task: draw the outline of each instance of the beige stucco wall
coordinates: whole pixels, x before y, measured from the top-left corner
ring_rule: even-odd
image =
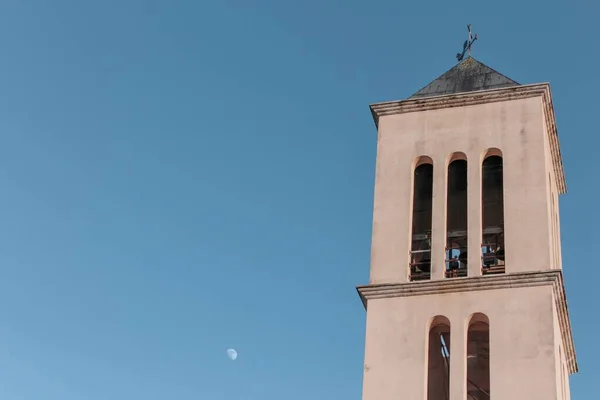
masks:
[[[444,315],[451,322],[450,369],[451,384],[450,391],[450,400],[466,400],[466,345],[467,325],[473,313],[483,313],[488,316],[490,323],[490,381],[492,398],[498,400],[557,400],[557,376],[555,350],[560,340],[555,329],[556,323],[552,286],[531,287],[451,293],[435,295],[372,299],[368,303],[363,390],[363,400],[396,400],[401,399],[426,400],[428,331],[431,320],[438,315]]]
[[[548,173],[555,179],[552,171],[541,96],[522,99],[382,116],[379,120],[370,283],[406,282],[408,278],[410,239],[413,168],[416,158],[428,155],[434,163],[432,246],[432,279],[444,279],[446,204],[445,200],[447,167],[450,156],[456,152],[466,153],[468,161],[468,180],[469,276],[480,275],[481,215],[481,160],[488,149],[497,148],[502,151],[504,162],[506,273],[547,269],[560,267],[554,252],[555,241],[552,236],[550,193],[557,193],[555,184],[549,182]],[[558,216],[558,201],[556,200],[556,212]]]
[[[558,339],[562,338],[561,333],[557,307],[554,302],[553,304],[554,337],[556,338],[554,347],[555,355],[555,363],[556,367],[555,369],[556,389],[559,396],[558,400],[570,400],[569,374],[567,368],[566,355],[565,350],[563,347],[563,342]]]
[[[552,159],[550,149],[550,141],[548,135],[544,135],[544,145],[546,150],[545,157],[548,178],[548,187],[547,198],[548,223],[551,234],[551,259],[551,267],[558,269],[562,268],[561,250],[560,241],[560,225],[559,200],[558,189],[556,183],[556,175],[554,170],[552,167]],[[546,129],[546,124],[544,120],[544,129]]]

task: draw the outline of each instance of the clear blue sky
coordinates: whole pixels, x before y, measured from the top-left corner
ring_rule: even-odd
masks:
[[[353,287],[368,281],[376,133],[368,108],[369,103],[404,98],[453,66],[470,22],[481,37],[474,47],[474,57],[521,83],[551,81],[569,191],[561,200],[563,254],[570,308],[581,373],[571,378],[573,398],[587,398],[597,391],[599,349],[597,336],[599,267],[587,250],[600,242],[598,207],[598,98],[600,62],[597,50],[599,5],[594,1],[553,2],[504,1],[500,3],[431,1],[230,0],[164,1],[6,0],[0,9],[0,398],[9,400],[250,399],[361,399],[365,313]],[[227,360],[225,349],[235,346],[241,354],[236,362]]]

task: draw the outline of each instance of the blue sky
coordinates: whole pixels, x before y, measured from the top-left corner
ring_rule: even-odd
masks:
[[[368,108],[369,103],[405,98],[454,65],[470,22],[480,37],[472,54],[481,61],[521,83],[551,81],[569,192],[561,200],[563,256],[571,316],[581,372],[571,379],[573,398],[585,398],[596,392],[600,353],[592,315],[598,314],[597,288],[600,270],[584,250],[600,241],[597,186],[598,98],[600,59],[596,50],[600,6],[593,1],[472,3],[327,0],[75,1],[5,0],[0,8],[0,309],[0,398],[14,400],[233,399],[361,399],[365,313],[353,287],[368,280],[376,132]],[[238,361],[230,362],[224,352],[231,346],[240,351]]]

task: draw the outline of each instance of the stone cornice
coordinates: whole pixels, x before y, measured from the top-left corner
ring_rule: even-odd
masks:
[[[542,97],[545,120],[548,132],[554,170],[559,194],[565,194],[567,190],[555,119],[550,87],[548,83],[540,83],[538,84],[524,85],[462,93],[411,99],[371,104],[370,108],[376,125],[379,126],[379,120],[382,116],[447,108],[458,107],[534,97]]]
[[[547,270],[542,271],[492,275],[472,277],[390,284],[379,284],[358,286],[357,290],[366,310],[369,299],[376,299],[415,296],[434,295],[461,292],[504,289],[508,288],[531,287],[548,285],[552,286],[553,290],[568,371],[572,374],[576,373],[578,369],[563,280],[561,270]]]

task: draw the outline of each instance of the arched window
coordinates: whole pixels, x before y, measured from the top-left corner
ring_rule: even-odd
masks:
[[[433,319],[429,331],[428,366],[428,371],[427,400],[445,400],[449,399],[449,392],[450,353],[450,322],[446,317],[438,316]]]
[[[483,314],[476,313],[472,316],[469,324],[467,338],[467,358],[466,362],[467,366],[467,398],[481,400],[490,400],[490,362],[489,319]]]
[[[448,166],[447,198],[446,245],[446,277],[463,277],[467,276],[467,252],[468,246],[467,221],[467,163],[466,156],[462,153],[456,153],[452,157]]]
[[[430,279],[431,273],[431,238],[432,216],[433,174],[433,163],[431,159],[427,157],[422,157],[417,160],[416,166],[414,170],[412,224],[412,237],[410,261],[410,281]]]
[[[487,152],[482,164],[482,274],[496,274],[505,272],[505,253],[504,230],[503,177],[503,160],[501,152],[495,148]]]

